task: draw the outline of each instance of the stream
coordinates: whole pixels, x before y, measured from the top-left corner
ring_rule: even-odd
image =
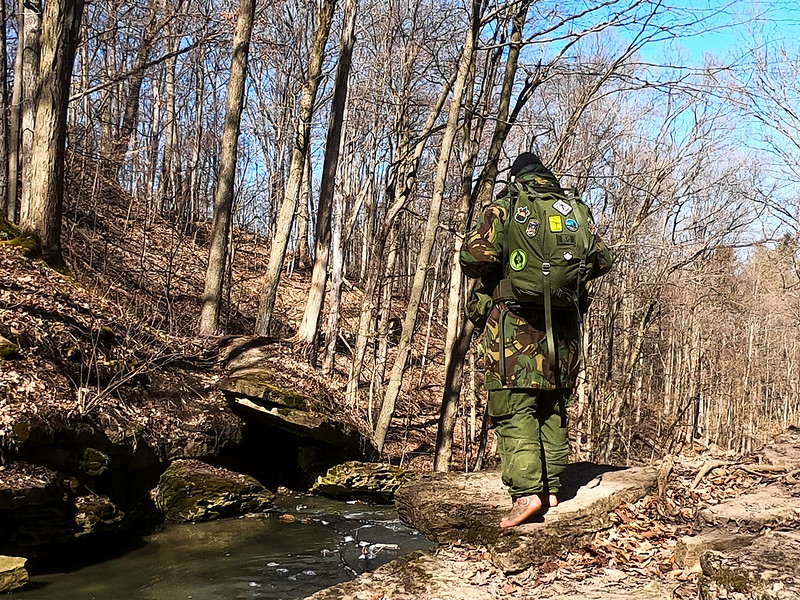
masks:
[[[193,524],[168,525],[163,531],[140,539],[139,543],[122,554],[67,571],[33,575],[29,584],[7,597],[13,600],[226,600],[250,599],[295,600],[303,598],[319,590],[353,578],[357,573],[374,569],[397,557],[433,545],[420,534],[401,524],[393,507],[340,502],[309,495],[289,495],[276,498],[278,513]]]

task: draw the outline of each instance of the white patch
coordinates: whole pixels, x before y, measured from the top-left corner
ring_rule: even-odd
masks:
[[[558,201],[553,204],[553,208],[563,215],[566,216],[572,212],[572,206],[568,203],[563,200],[559,199]]]
[[[571,253],[567,251],[563,255],[564,259],[568,261],[572,259],[573,257],[572,253]]]

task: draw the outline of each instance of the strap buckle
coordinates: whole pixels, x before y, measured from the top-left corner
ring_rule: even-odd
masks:
[[[546,277],[550,275],[551,266],[549,262],[543,262],[542,265],[542,275]]]

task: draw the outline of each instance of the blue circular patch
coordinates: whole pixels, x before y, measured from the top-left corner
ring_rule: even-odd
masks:
[[[572,218],[568,218],[570,219],[566,219],[565,224],[566,227],[569,231],[574,232],[578,230],[579,226],[578,222],[574,219]]]

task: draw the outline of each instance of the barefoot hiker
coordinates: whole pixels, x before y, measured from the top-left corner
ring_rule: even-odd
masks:
[[[598,232],[587,206],[573,193],[564,189],[536,155],[524,152],[512,163],[510,185],[481,214],[474,229],[468,233],[459,258],[466,276],[482,279],[483,286],[469,299],[468,316],[479,326],[485,323],[484,350],[489,414],[495,422],[504,484],[508,486],[513,502],[512,511],[501,522],[502,527],[515,527],[550,506],[556,506],[561,474],[567,465],[569,452],[566,411],[576,382],[581,336],[581,322],[589,301],[585,283],[608,272],[612,259]]]

